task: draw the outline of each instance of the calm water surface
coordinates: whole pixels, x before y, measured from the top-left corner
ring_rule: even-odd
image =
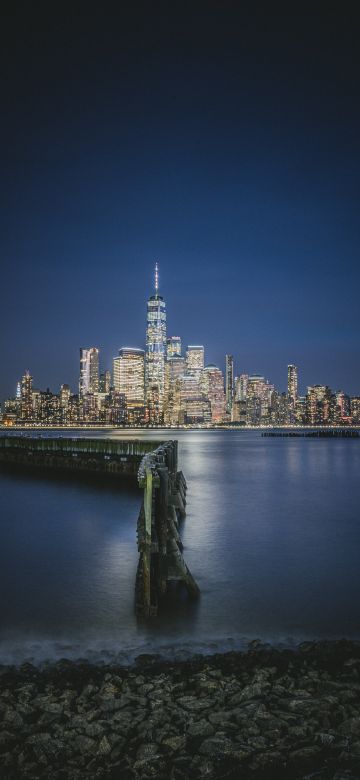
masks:
[[[234,648],[255,637],[274,642],[295,642],[305,638],[346,636],[360,639],[360,520],[360,441],[352,440],[266,439],[258,432],[217,431],[167,432],[142,433],[147,438],[178,438],[180,463],[188,482],[187,516],[182,527],[185,558],[202,591],[199,603],[190,603],[183,592],[172,594],[160,617],[147,624],[138,623],[134,615],[134,586],[137,563],[136,524],[141,495],[135,486],[118,486],[0,472],[0,662],[84,656],[93,660],[113,658],[126,661],[140,652],[186,653]],[[115,431],[104,435],[124,439],[124,432]],[[139,433],[126,433],[128,438],[139,438]]]

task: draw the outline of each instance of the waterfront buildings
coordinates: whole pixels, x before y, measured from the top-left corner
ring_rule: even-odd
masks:
[[[100,374],[99,383],[99,389],[100,393],[104,393],[107,394],[110,392],[111,384],[111,374],[110,370],[106,370]]]
[[[21,383],[21,420],[27,422],[31,420],[33,415],[32,398],[32,389],[33,379],[29,371],[26,371],[22,378]]]
[[[188,375],[200,377],[201,373],[204,369],[204,346],[200,345],[188,345],[186,353],[186,371]]]
[[[354,424],[360,425],[360,397],[356,396],[351,398],[350,397],[350,402],[351,418]]]
[[[163,421],[165,386],[166,333],[166,305],[164,299],[159,293],[159,279],[158,264],[156,264],[155,271],[154,294],[150,296],[147,305],[145,370],[145,398],[147,409],[147,420],[153,424],[159,424]]]
[[[166,336],[167,317],[165,300],[159,293],[159,272],[156,263],[154,290],[147,303],[145,351],[142,347],[122,347],[113,361],[112,372],[107,368],[100,373],[98,347],[80,348],[79,394],[72,394],[69,384],[62,384],[59,393],[34,388],[32,375],[27,370],[16,386],[15,397],[5,400],[1,419],[5,425],[95,425],[99,424],[136,426],[218,425],[230,423],[241,426],[311,425],[360,425],[360,399],[357,395],[351,398],[343,391],[334,391],[326,385],[310,385],[305,395],[298,395],[298,369],[292,362],[287,365],[287,392],[282,392],[262,375],[242,373],[234,378],[234,356],[228,353],[225,357],[225,383],[223,371],[214,364],[205,365],[205,350],[203,345],[189,344],[183,357],[181,336]]]
[[[292,364],[288,364],[288,397],[294,409],[297,400],[298,392],[298,370],[296,366]]]
[[[223,422],[225,413],[225,396],[224,377],[222,372],[216,365],[210,364],[204,368],[202,385],[204,390],[204,395],[210,401],[211,423],[218,423]]]
[[[296,366],[292,364],[288,364],[288,413],[287,417],[290,423],[295,422],[295,412],[298,394],[298,370]]]
[[[329,387],[321,385],[308,386],[306,400],[306,421],[311,425],[319,425],[328,423],[330,419],[331,401],[331,392]]]
[[[145,353],[143,349],[124,347],[119,350],[119,355],[113,359],[113,386],[115,391],[125,396],[127,417],[126,417],[128,424],[137,425],[144,421],[145,409]]]
[[[33,378],[28,370],[20,381],[20,397],[17,389],[14,397],[5,399],[1,418],[4,425],[74,426],[103,424],[135,426],[161,424],[154,422],[160,419],[160,400],[157,386],[153,387],[145,407],[144,365],[145,351],[137,348],[122,348],[114,361],[114,379],[108,391],[88,392],[82,398],[77,394],[72,394],[69,384],[62,384],[58,394],[33,387]],[[294,411],[287,392],[280,392],[264,376],[243,374],[236,379],[231,422],[240,426],[256,426],[300,425],[313,426],[340,425],[360,425],[360,396],[351,397],[342,391],[333,392],[327,385],[313,385],[308,387],[306,395],[297,395]],[[218,425],[229,421],[226,411],[226,399],[223,372],[211,363],[200,374],[188,373],[185,358],[176,355],[165,362],[165,388],[163,412],[163,422],[169,426],[188,425]]]
[[[226,411],[230,418],[231,418],[233,402],[234,392],[234,360],[233,355],[227,354],[226,357],[226,365],[225,372],[226,382],[225,386],[226,402]]]
[[[89,348],[80,348],[80,367],[79,390],[80,399],[83,399],[87,393],[97,393],[99,390],[99,349],[95,347]]]
[[[266,425],[270,424],[271,418],[270,412],[271,408],[271,395],[274,388],[262,375],[250,375],[247,380],[246,403],[246,423],[249,425]]]
[[[181,390],[179,382],[180,378],[184,376],[186,372],[186,364],[185,359],[179,355],[175,354],[167,359],[165,367],[165,387],[164,410],[164,421],[166,425],[179,425],[181,400]]]

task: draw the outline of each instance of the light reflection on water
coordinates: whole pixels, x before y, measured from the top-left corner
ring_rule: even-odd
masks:
[[[230,647],[255,636],[275,642],[326,636],[360,637],[359,599],[360,577],[358,564],[360,533],[358,516],[360,448],[357,440],[265,439],[258,432],[232,431],[144,432],[151,439],[179,438],[179,461],[188,481],[187,517],[182,526],[185,558],[202,591],[199,603],[189,603],[185,594],[173,589],[160,617],[149,624],[137,623],[134,614],[134,585],[137,562],[136,523],[141,496],[137,489],[22,476],[0,474],[2,512],[0,524],[0,592],[7,595],[0,603],[0,659],[57,656],[89,656],[118,652],[126,659],[141,651],[169,647],[185,652]],[[120,438],[140,438],[143,433],[116,431],[105,435]]]

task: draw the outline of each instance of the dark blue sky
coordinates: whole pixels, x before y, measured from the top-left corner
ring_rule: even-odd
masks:
[[[144,345],[146,299],[151,290],[154,261],[159,260],[162,291],[168,306],[168,334],[182,335],[184,343],[205,343],[207,361],[223,366],[225,351],[234,353],[237,372],[262,373],[285,390],[287,362],[298,363],[301,388],[319,382],[360,395],[359,232],[360,150],[359,50],[355,22],[348,7],[339,17],[334,7],[318,18],[299,5],[297,13],[240,9],[240,2],[139,3],[113,17],[101,13],[81,17],[52,5],[13,4],[3,19],[0,228],[1,286],[0,329],[1,351],[0,398],[14,393],[17,379],[29,367],[36,386],[57,389],[63,381],[77,389],[79,346],[100,346],[103,369],[109,367],[119,347]]]

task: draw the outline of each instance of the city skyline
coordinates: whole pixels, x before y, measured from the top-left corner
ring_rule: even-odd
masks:
[[[29,366],[41,385],[59,386],[64,379],[73,386],[78,382],[74,345],[97,344],[107,366],[122,345],[143,345],[143,304],[150,287],[152,258],[159,260],[171,321],[168,332],[181,334],[184,344],[206,344],[208,361],[222,366],[225,353],[250,372],[260,371],[285,388],[287,362],[301,366],[301,388],[318,381],[357,394],[360,386],[360,317],[357,292],[360,280],[358,207],[360,168],[358,141],[360,128],[359,57],[352,14],[288,8],[278,18],[271,8],[262,11],[209,1],[206,5],[170,6],[155,14],[146,4],[124,10],[111,26],[103,15],[24,8],[20,15],[10,6],[4,15],[3,120],[1,125],[3,197],[0,211],[2,275],[0,398],[14,394],[13,381]]]
[[[304,395],[299,390],[299,369],[294,363],[288,363],[286,393],[264,375],[237,370],[232,353],[225,354],[225,369],[205,360],[205,345],[193,344],[184,345],[181,336],[169,336],[167,330],[167,306],[159,285],[159,265],[156,260],[154,271],[154,285],[146,304],[145,348],[122,346],[113,358],[111,368],[101,363],[98,346],[80,347],[78,393],[72,393],[68,383],[62,383],[58,394],[33,385],[33,377],[28,369],[17,384],[15,396],[5,399],[1,419],[5,426],[23,424],[72,426],[101,424],[130,427],[149,426],[215,425],[232,424],[244,426],[323,425],[357,425],[360,421],[360,394],[352,395],[319,383],[308,385]]]
[[[225,351],[219,364],[207,359],[208,345],[185,344],[181,336],[172,336],[167,328],[166,302],[160,292],[160,272],[158,260],[153,270],[153,292],[148,296],[146,320],[146,332],[141,346],[137,345],[130,346],[123,344],[118,348],[118,354],[113,356],[109,363],[105,364],[103,356],[103,350],[98,346],[80,347],[80,372],[74,382],[61,381],[59,387],[64,384],[79,388],[74,392],[79,392],[80,397],[90,390],[98,392],[101,374],[108,373],[113,376],[113,383],[115,390],[119,389],[115,380],[116,364],[124,353],[142,354],[144,362],[144,387],[159,378],[159,369],[155,364],[155,369],[150,366],[151,378],[147,381],[149,353],[151,362],[154,360],[149,347],[149,342],[158,340],[163,342],[163,364],[162,395],[164,394],[165,372],[165,363],[169,356],[181,356],[184,349],[183,359],[187,358],[196,365],[203,368],[208,366],[219,368],[224,375],[225,403],[228,409],[228,363],[231,367],[231,377],[232,393],[235,393],[235,380],[243,375],[252,376],[266,376],[266,372],[261,372],[261,366],[250,372],[246,366],[241,366],[235,356]],[[283,369],[283,375],[282,384],[274,383],[283,393],[286,389],[292,396],[295,390],[289,391],[290,373],[293,368],[296,372],[296,387],[295,394],[301,395],[305,393],[308,387],[316,385],[326,386],[327,382],[301,382],[301,375],[299,385],[298,368],[295,364],[287,362]],[[158,301],[164,313],[159,316],[164,317],[164,325],[160,325],[161,334],[159,338],[152,336],[152,324],[153,312],[158,309]],[[15,397],[18,393],[20,378],[23,374],[24,368],[13,384],[14,391],[6,397]],[[360,393],[360,389],[354,393],[349,392],[342,384],[334,387],[337,392],[344,392],[357,397]],[[95,380],[91,381],[91,371],[95,359]],[[43,386],[53,391],[56,389],[45,382]],[[33,373],[26,367],[25,372]],[[0,404],[5,398],[0,396]],[[198,356],[201,352],[200,363]],[[272,381],[271,373],[268,378]]]

